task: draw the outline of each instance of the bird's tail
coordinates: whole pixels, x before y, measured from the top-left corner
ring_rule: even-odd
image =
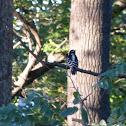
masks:
[[[70,70],[72,75],[78,74],[77,73],[77,71],[75,67],[72,67]]]

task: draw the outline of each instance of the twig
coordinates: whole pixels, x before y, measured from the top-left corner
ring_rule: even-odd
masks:
[[[81,102],[81,108],[83,108],[83,106],[84,106],[91,121],[92,123],[92,118],[91,117],[85,104],[84,105],[84,100],[86,100],[88,96],[89,97],[92,93],[89,94],[89,95],[82,99],[81,96],[81,95],[78,90],[78,87],[77,89],[71,77],[66,73],[67,75],[70,79],[73,85],[73,87],[76,91],[78,94],[79,98]],[[82,119],[82,124],[85,126],[87,126],[86,121],[85,123]]]
[[[60,48],[61,48],[61,46],[65,44],[67,42],[67,38],[65,38],[65,40],[56,48],[54,49],[56,50]]]
[[[26,48],[38,61],[42,63],[42,65],[45,65],[49,70],[50,68],[43,62],[45,61],[40,60],[33,52],[33,51],[28,48],[20,38],[14,31],[13,34],[20,42],[21,42],[22,46]]]
[[[86,99],[93,93],[88,94],[84,99],[83,97],[82,101],[88,100]]]
[[[20,41],[16,43],[13,47],[13,49],[17,48],[21,43]]]
[[[82,119],[78,119],[72,118],[72,122],[73,121],[80,123],[84,123],[82,121]]]

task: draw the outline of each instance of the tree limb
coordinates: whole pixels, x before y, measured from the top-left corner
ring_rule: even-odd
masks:
[[[113,12],[112,13],[114,14],[119,13],[125,9],[126,9],[126,2],[123,1],[125,0],[116,0],[118,1],[114,2],[113,7]],[[114,9],[114,6],[118,6],[118,8],[115,7]]]
[[[34,63],[35,65],[36,59],[32,54],[32,58],[30,55],[30,60],[29,60],[27,65],[21,74],[18,76],[18,79],[15,83],[14,81],[14,86],[12,92],[12,96],[18,92],[23,86],[24,85],[29,73],[33,67]],[[34,51],[33,54],[37,57],[41,50],[41,43],[40,38],[36,30],[36,29],[33,28],[28,22],[29,21],[27,21],[17,12],[16,12],[15,8],[13,8],[14,10],[13,12],[16,17],[22,22],[24,23],[25,27],[29,29],[34,37],[35,37],[36,42],[36,46]],[[17,37],[18,39],[22,44],[25,48],[30,49],[26,46],[25,46],[24,42],[23,44],[19,36],[15,35],[17,34],[13,32],[13,35]],[[31,56],[31,53],[30,54]]]
[[[111,32],[115,31],[116,30],[120,30],[122,28],[126,28],[126,23],[122,24],[121,24],[117,27],[111,30]]]
[[[36,56],[22,41],[19,36],[18,36],[14,33],[13,33],[22,44],[37,60],[41,63],[42,67],[39,67],[39,68],[32,71],[29,71],[28,78],[24,79],[24,84],[20,86],[16,87],[18,89],[14,92],[12,92],[12,96],[16,94],[18,90],[19,91],[25,83],[26,84],[33,82],[33,80],[37,78],[45,73],[49,70],[55,67],[56,66],[66,69],[66,68],[69,69],[69,66],[59,63],[55,62],[52,63],[43,61]],[[94,76],[98,76],[101,74],[99,73],[93,72],[89,70],[85,70],[78,68],[77,67],[77,71],[83,73],[89,74]],[[118,77],[121,78],[126,78],[126,75],[119,74]]]

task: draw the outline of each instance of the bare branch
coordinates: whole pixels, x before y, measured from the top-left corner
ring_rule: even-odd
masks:
[[[15,9],[13,6],[14,11],[13,11],[15,16],[22,22],[24,23],[25,27],[29,29],[35,38],[36,42],[36,48],[34,52],[37,56],[38,53],[41,49],[41,43],[40,38],[36,30],[30,25],[28,21],[23,18],[18,12],[17,13]]]
[[[113,14],[118,13],[119,13],[125,9],[126,9],[126,2],[125,2],[122,0],[116,0],[118,1],[114,2],[113,7],[116,5],[119,6],[118,10],[117,8],[113,8]]]
[[[120,30],[122,28],[126,28],[126,24],[120,24],[119,26],[112,29],[111,32],[118,30]]]
[[[46,67],[49,69],[53,69],[47,66],[54,66],[52,67],[56,66],[66,69],[66,68],[69,69],[69,66],[59,63],[55,62],[51,63],[49,62],[43,61],[36,56],[28,47],[24,44],[20,38],[21,37],[19,37],[14,33],[13,32],[14,36],[18,37],[17,38],[28,51],[40,62]],[[78,70],[79,72],[89,74],[94,76],[98,76],[102,73],[93,72],[90,70],[86,70],[79,68],[77,68],[77,72]],[[126,75],[120,74],[117,76],[120,78],[126,78]]]
[[[88,100],[86,99],[93,93],[88,94],[84,99],[83,97],[82,101]]]
[[[37,75],[39,76],[43,74],[49,70],[56,66],[66,69],[66,68],[69,69],[69,66],[59,63],[55,62],[52,63],[43,61],[42,60],[38,58],[36,54],[34,54],[34,52],[28,48],[20,38],[17,34],[16,36],[16,33],[13,32],[13,35],[22,43],[22,47],[23,45],[34,57],[36,59],[41,63],[43,67],[42,66],[40,71],[40,69],[33,71],[32,72],[31,69],[32,66],[30,65],[31,66],[29,69],[29,66],[26,70],[25,68],[25,72],[19,76],[19,80],[13,84],[15,84],[17,86],[13,89],[15,89],[12,93],[12,95],[15,95],[17,91],[19,91],[26,82],[30,82],[34,79],[37,78]],[[81,72],[82,73],[91,74],[89,75],[97,76],[101,74],[102,73],[99,73],[93,72],[89,70],[85,70],[78,68],[77,67],[77,71]],[[26,81],[29,73],[30,71],[33,73],[31,74],[35,77],[31,80],[29,81]],[[118,77],[121,78],[126,78],[126,75],[123,75],[119,74]],[[37,73],[39,70],[39,72],[40,73],[36,74],[36,77],[34,73]],[[20,81],[22,82],[19,82]]]
[[[29,45],[29,49],[32,50],[32,41],[30,37],[30,35],[28,31],[24,29],[21,30],[26,34],[28,41]],[[29,53],[29,63],[32,58],[32,55],[33,54]]]
[[[61,45],[62,46],[67,42],[67,38],[65,38],[65,39],[55,50],[59,49],[60,47],[61,49]]]
[[[21,43],[20,41],[16,43],[13,47],[13,49],[17,48]]]
[[[33,66],[35,63],[37,58],[36,58],[39,53],[40,53],[41,49],[41,43],[40,38],[36,30],[36,29],[33,28],[28,22],[29,21],[27,21],[17,12],[16,12],[15,8],[13,8],[14,10],[14,14],[18,19],[24,23],[25,27],[29,29],[34,37],[35,37],[36,43],[36,47],[33,53],[22,41],[18,35],[15,35],[17,34],[13,32],[13,35],[17,37],[15,38],[19,38],[18,39],[27,50],[29,50],[31,56],[32,52],[34,55],[32,55],[32,58],[30,55],[30,60],[29,60],[27,65],[22,73],[18,76],[18,80],[15,82],[14,83],[15,87],[13,87],[12,94],[13,95],[17,93],[22,87],[25,83],[29,73],[33,67]]]
[[[122,35],[122,36],[126,35],[126,33],[122,32],[118,32],[114,31],[116,32],[111,32],[111,35]]]

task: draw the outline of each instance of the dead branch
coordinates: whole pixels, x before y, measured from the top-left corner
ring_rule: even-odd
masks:
[[[17,42],[13,47],[13,49],[17,48],[21,43],[22,42]]]
[[[30,55],[30,60],[29,60],[27,65],[22,73],[18,76],[18,79],[15,83],[14,81],[14,86],[12,92],[12,96],[18,92],[23,86],[25,83],[25,82],[27,79],[29,73],[33,67],[36,61],[36,57],[37,57],[41,50],[41,43],[40,38],[36,30],[36,29],[33,28],[28,22],[29,21],[27,21],[17,12],[16,12],[15,8],[13,8],[14,12],[13,10],[15,16],[22,22],[23,22],[26,28],[28,28],[34,37],[36,41],[36,47],[33,53],[35,56],[32,55],[31,57]],[[19,39],[20,37],[19,36],[17,37],[18,39],[22,44],[22,45],[24,44],[24,47],[28,49],[29,49],[24,43],[22,43],[21,39]],[[16,36],[17,36],[16,33],[13,32],[13,35]],[[27,35],[30,37],[28,34]],[[31,55],[31,53],[29,54]]]
[[[126,28],[126,24],[124,23],[125,24],[120,24],[119,26],[114,28],[114,29],[111,30],[111,32],[118,30],[120,30],[122,28]]]

